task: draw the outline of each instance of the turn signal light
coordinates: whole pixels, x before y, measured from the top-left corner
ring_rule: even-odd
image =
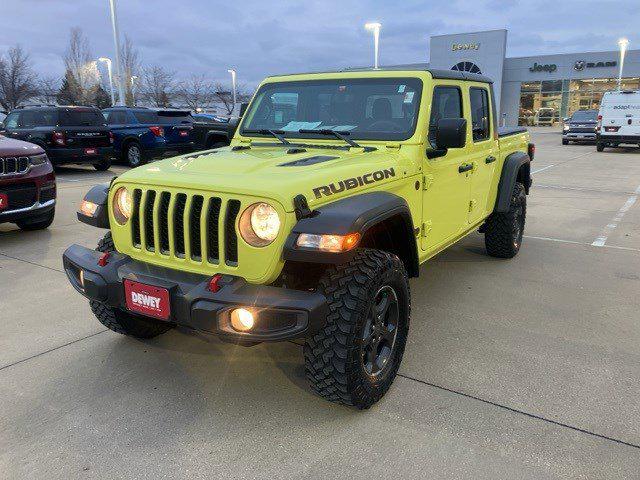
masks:
[[[92,217],[96,212],[98,207],[98,205],[92,202],[85,200],[83,200],[80,206],[80,212],[85,215],[88,216]]]
[[[54,143],[61,146],[65,146],[66,144],[66,137],[64,132],[58,131],[54,131],[52,135]]]
[[[163,127],[159,126],[152,126],[148,128],[156,137],[160,137],[164,136],[164,131]]]
[[[327,252],[338,253],[348,251],[355,247],[358,243],[360,239],[360,234],[356,232],[345,235],[328,235],[306,234],[300,234],[296,243],[297,247],[314,249]]]

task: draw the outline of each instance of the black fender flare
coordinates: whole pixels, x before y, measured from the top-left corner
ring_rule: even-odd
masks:
[[[80,211],[77,212],[78,220],[89,225],[99,228],[108,229],[110,228],[108,212],[108,203],[109,185],[96,185],[89,190],[85,195],[83,200],[96,204],[97,206],[96,210],[92,216],[86,215]]]
[[[315,210],[311,216],[299,219],[286,240],[283,255],[285,261],[312,263],[339,264],[348,262],[355,254],[355,249],[340,253],[322,252],[315,250],[296,248],[296,241],[300,233],[345,235],[351,233],[360,233],[362,240],[366,237],[367,232],[377,225],[394,217],[401,219],[398,233],[408,245],[405,244],[406,254],[403,260],[409,276],[417,276],[419,267],[417,244],[411,213],[407,202],[400,196],[387,192],[373,192],[361,194],[338,200]]]
[[[530,165],[531,159],[527,153],[518,151],[507,156],[504,162],[498,187],[496,203],[494,208],[494,212],[499,213],[506,213],[509,209],[511,198],[516,181],[520,179],[524,185],[527,195],[532,182],[530,174]]]

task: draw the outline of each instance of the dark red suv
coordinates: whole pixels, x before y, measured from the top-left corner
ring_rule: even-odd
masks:
[[[52,166],[43,149],[38,145],[8,138],[0,135],[0,223],[10,222],[15,223],[23,230],[34,230],[47,228],[53,221],[55,212],[56,194],[56,181]]]

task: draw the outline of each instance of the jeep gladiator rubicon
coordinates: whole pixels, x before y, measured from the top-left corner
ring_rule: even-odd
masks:
[[[91,309],[100,322],[118,333],[145,338],[157,336],[177,325],[243,345],[303,337],[306,374],[313,390],[328,400],[367,409],[385,394],[395,377],[402,358],[409,329],[411,301],[408,278],[419,276],[419,265],[477,229],[484,233],[488,255],[510,259],[519,251],[523,234],[533,146],[525,129],[498,130],[490,78],[456,71],[380,70],[275,76],[262,82],[229,147],[188,154],[134,169],[116,178],[109,186],[97,186],[88,192],[77,215],[88,224],[110,230],[94,250],[73,244],[64,253],[64,268],[72,285],[90,300]]]

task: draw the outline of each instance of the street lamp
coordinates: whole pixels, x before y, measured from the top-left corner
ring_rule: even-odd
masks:
[[[373,31],[374,39],[374,69],[378,69],[379,63],[378,59],[379,55],[379,36],[381,24],[377,22],[371,22],[365,24],[365,29],[370,30],[368,31]]]
[[[115,105],[114,91],[113,88],[112,67],[112,63],[110,58],[105,57],[101,57],[98,59],[101,63],[102,62],[106,63],[107,67],[109,82],[110,92],[111,102],[112,106]]]
[[[112,29],[114,42],[115,52],[116,74],[117,74],[118,84],[119,100],[121,105],[125,105],[125,94],[123,77],[121,71],[120,53],[119,36],[116,12],[115,0],[109,0],[111,17]]]
[[[621,90],[621,85],[623,69],[624,61],[626,52],[629,42],[629,40],[625,38],[619,38],[618,43],[620,50],[620,64],[618,80],[618,90]]]
[[[237,101],[236,96],[237,96],[236,87],[236,73],[235,69],[229,69],[226,71],[231,74],[232,82],[233,107],[232,112],[232,114],[235,110],[236,102]]]
[[[135,95],[136,91],[135,86],[135,81],[137,81],[139,77],[135,75],[134,75],[130,77],[131,84],[132,98],[133,106],[136,106],[136,99]]]

